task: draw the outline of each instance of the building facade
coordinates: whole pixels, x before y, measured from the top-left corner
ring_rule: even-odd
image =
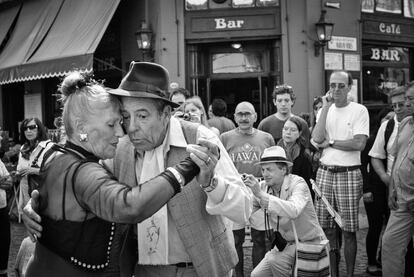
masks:
[[[54,128],[53,121],[61,112],[55,96],[60,79],[72,68],[94,72],[96,78],[104,80],[107,86],[115,88],[128,69],[130,61],[154,61],[165,66],[170,71],[170,81],[188,89],[195,95],[199,95],[207,106],[216,97],[223,98],[228,104],[228,114],[231,119],[235,106],[241,101],[253,102],[260,120],[275,111],[271,96],[274,85],[284,83],[291,85],[297,97],[293,113],[311,112],[314,97],[323,95],[326,91],[329,74],[334,70],[349,70],[354,78],[354,88],[351,93],[355,101],[365,104],[373,113],[387,105],[387,93],[394,87],[413,80],[414,19],[414,0],[381,1],[339,0],[335,1],[277,0],[96,0],[83,1],[69,0],[36,0],[18,1],[0,1],[0,107],[0,126],[9,131],[12,137],[17,137],[18,125],[25,117],[39,116],[49,129]],[[315,23],[319,20],[322,10],[326,10],[326,20],[334,23],[332,40],[318,51],[314,51],[317,39]],[[152,51],[143,51],[137,48],[136,33],[144,20],[153,33]]]

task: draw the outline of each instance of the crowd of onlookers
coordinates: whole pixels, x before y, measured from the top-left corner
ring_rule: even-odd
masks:
[[[138,257],[134,256],[132,272],[141,276],[175,276],[170,269],[153,265],[171,265],[190,276],[228,276],[234,270],[236,276],[244,276],[243,251],[247,224],[251,227],[253,276],[291,276],[296,256],[295,241],[329,241],[331,276],[339,276],[338,267],[342,244],[344,248],[347,276],[353,276],[357,250],[356,233],[358,229],[359,202],[362,196],[367,213],[369,226],[366,239],[367,273],[376,276],[413,276],[414,194],[414,83],[395,88],[389,95],[390,106],[370,118],[367,108],[349,98],[353,78],[345,71],[332,72],[329,81],[329,92],[314,99],[312,115],[291,113],[297,96],[290,85],[276,85],[273,91],[273,102],[277,111],[258,122],[254,104],[245,101],[238,103],[231,118],[223,99],[214,99],[206,112],[203,102],[183,88],[170,89],[169,95],[162,93],[168,89],[168,74],[160,65],[136,62],[118,88],[109,92],[83,75],[68,76],[62,83],[62,93],[65,105],[63,119],[68,142],[59,147],[47,137],[43,123],[37,118],[26,118],[20,126],[21,142],[2,155],[6,164],[17,163],[16,169],[0,164],[0,276],[7,276],[7,259],[10,231],[6,192],[18,184],[17,211],[24,219],[33,242],[43,236],[34,249],[31,241],[27,238],[21,250],[24,257],[19,270],[24,274],[31,252],[39,257],[30,263],[29,277],[46,271],[39,255],[59,264],[50,271],[66,268],[69,275],[83,273],[73,265],[88,270],[97,259],[85,254],[82,258],[90,262],[80,262],[83,252],[66,253],[59,244],[59,234],[66,239],[72,239],[56,219],[86,222],[82,227],[73,226],[74,234],[91,235],[99,228],[107,229],[114,241],[112,252],[123,251],[120,240],[125,232],[132,236],[132,244],[138,244]],[[40,209],[38,202],[53,194],[60,195],[52,185],[52,180],[65,186],[67,175],[60,172],[72,172],[72,190],[67,197],[71,208],[65,215],[65,207],[48,198],[55,210]],[[324,202],[314,192],[311,179],[315,181],[322,194],[341,218],[339,226]],[[108,247],[108,254],[99,261],[99,267],[116,272],[109,261],[116,259]],[[203,146],[189,150],[191,160],[181,160],[186,156],[178,149],[197,142]],[[32,191],[38,189],[42,198],[36,198],[24,209]],[[98,159],[112,159],[110,163],[104,163],[106,170],[97,170]],[[45,220],[43,232],[34,219],[40,215]],[[218,253],[226,258],[209,260],[208,254]],[[49,159],[63,164],[60,169],[47,163]],[[185,184],[198,181],[197,191]],[[90,112],[85,115],[78,111],[87,106]],[[157,236],[156,244],[143,238]],[[113,230],[109,222],[117,222],[115,236]],[[143,203],[139,206],[131,204],[134,199]],[[228,234],[219,239],[217,231]],[[195,130],[186,121],[197,123]],[[234,222],[229,225],[223,217],[229,218]],[[232,231],[231,239],[225,227]],[[84,186],[85,180],[93,190]],[[200,135],[210,141],[199,140]],[[135,267],[137,258],[141,267]],[[84,178],[80,184],[77,176]]]

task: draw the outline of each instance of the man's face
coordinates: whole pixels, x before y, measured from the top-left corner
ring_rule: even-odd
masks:
[[[348,75],[344,72],[336,72],[331,75],[330,80],[330,90],[332,94],[333,100],[337,103],[342,103],[347,102],[347,97],[349,92],[351,88],[352,87],[348,85]]]
[[[405,117],[409,115],[409,109],[406,105],[405,97],[404,94],[400,94],[402,95],[397,95],[392,97],[391,100],[391,104],[395,113],[397,117],[397,120],[400,121]]]
[[[406,106],[409,114],[414,115],[414,86],[413,86],[409,88],[405,93]]]
[[[267,186],[271,187],[277,185],[282,185],[285,177],[286,169],[283,165],[276,163],[264,163],[266,164],[261,164],[261,167],[262,175],[264,179]]]
[[[277,108],[277,112],[284,115],[288,115],[291,113],[291,109],[293,105],[293,102],[289,93],[284,93],[286,94],[280,94],[275,96],[277,97],[273,100],[276,107]]]
[[[146,151],[151,150],[161,145],[166,135],[169,122],[171,109],[170,106],[165,106],[163,111],[159,112],[156,104],[156,100],[146,98],[126,97],[122,97],[123,108],[122,109],[122,113],[124,125],[130,139],[134,146],[137,150]]]
[[[252,105],[244,102],[245,103],[240,103],[236,108],[234,116],[235,121],[238,125],[239,129],[247,131],[253,128],[253,124],[255,123],[257,119],[257,115]]]
[[[182,105],[185,101],[186,100],[183,94],[179,93],[175,94],[174,94],[171,99],[171,101],[180,105]]]

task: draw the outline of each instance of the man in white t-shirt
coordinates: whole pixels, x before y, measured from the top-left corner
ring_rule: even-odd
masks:
[[[316,181],[323,194],[338,212],[341,216],[344,224],[342,230],[344,235],[345,245],[344,251],[347,271],[347,276],[353,276],[357,249],[356,232],[358,228],[358,213],[359,201],[362,195],[362,176],[360,170],[360,153],[364,149],[369,133],[369,116],[366,107],[360,104],[349,101],[347,97],[352,85],[352,77],[346,71],[334,71],[330,77],[330,91],[322,97],[323,103],[317,122],[312,134],[313,141],[323,150],[317,174]],[[331,243],[331,247],[335,250],[336,233],[333,220],[321,200],[315,202],[319,221]]]
[[[378,264],[378,260],[381,260],[380,255],[377,260],[378,246],[383,225],[388,221],[389,213],[387,202],[387,193],[391,175],[391,171],[394,160],[391,150],[397,135],[400,122],[409,114],[408,109],[405,104],[405,87],[397,87],[391,91],[390,98],[395,115],[388,120],[384,120],[381,124],[376,135],[375,140],[372,145],[372,138],[368,141],[367,146],[371,143],[372,147],[368,149],[371,162],[371,170],[375,172],[370,172],[368,181],[364,185],[364,203],[367,214],[369,225],[369,231],[367,235],[367,253],[368,259],[367,272],[371,274],[381,274],[381,269]]]

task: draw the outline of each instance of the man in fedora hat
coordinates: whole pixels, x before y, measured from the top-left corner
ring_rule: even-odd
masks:
[[[207,184],[199,184],[194,180],[178,195],[169,201],[167,205],[154,215],[138,225],[136,232],[138,243],[138,264],[135,270],[135,276],[177,276],[182,273],[188,276],[227,276],[238,261],[232,237],[231,229],[226,227],[226,222],[223,215],[236,222],[244,222],[249,218],[251,211],[250,205],[251,199],[249,193],[227,153],[217,137],[202,125],[197,125],[171,117],[171,109],[179,105],[168,100],[167,92],[169,81],[168,71],[160,65],[152,63],[133,62],[129,71],[117,89],[109,92],[120,97],[123,104],[122,116],[128,136],[120,141],[113,163],[114,174],[122,182],[134,186],[155,167],[168,167],[187,155],[185,149],[188,143],[195,143],[201,136],[217,144],[222,151],[212,181]],[[153,239],[155,235],[157,239],[155,244]]]
[[[230,276],[232,270],[237,263],[237,256],[229,222],[226,218],[242,224],[251,216],[251,194],[242,181],[230,158],[216,135],[203,126],[171,117],[171,109],[179,105],[170,101],[167,92],[169,81],[168,71],[159,64],[143,62],[132,62],[129,71],[122,80],[118,88],[108,92],[121,98],[122,104],[123,125],[128,135],[120,139],[114,159],[104,161],[104,165],[111,171],[119,181],[133,187],[150,179],[166,168],[177,163],[187,156],[186,148],[188,144],[194,144],[202,138],[215,144],[220,150],[220,157],[210,182],[199,184],[195,178],[163,207],[153,215],[136,226],[119,226],[111,256],[116,267],[119,260],[119,268],[113,268],[115,274],[106,276],[119,276],[119,270],[122,276],[188,276],[213,277]],[[191,154],[192,158],[207,165],[212,162],[210,158],[202,159]],[[117,256],[120,244],[122,240],[121,255]]]
[[[244,178],[244,182],[252,191],[255,197],[254,205],[254,209],[260,208],[264,210],[271,228],[275,238],[274,243],[275,247],[266,254],[264,258],[253,271],[251,276],[292,276],[292,272],[296,253],[295,238],[291,222],[292,220],[295,224],[298,238],[301,242],[311,241],[316,243],[326,239],[325,235],[318,222],[315,210],[313,206],[311,195],[307,184],[303,178],[289,173],[292,163],[287,160],[284,149],[279,146],[271,146],[263,151],[259,164],[260,164],[264,181],[260,182],[252,175],[248,175]]]

